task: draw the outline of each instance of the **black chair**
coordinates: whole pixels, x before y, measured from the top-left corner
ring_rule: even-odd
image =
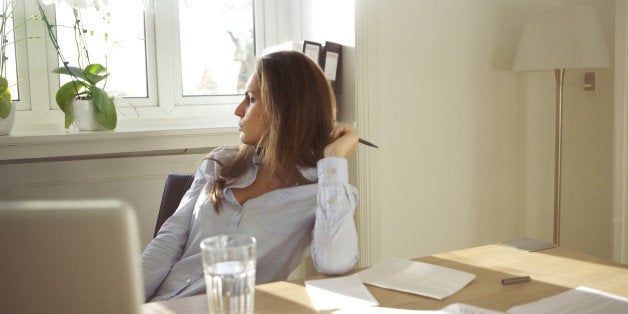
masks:
[[[194,179],[194,174],[168,174],[165,184],[154,233],[154,237],[156,236],[163,223],[175,212],[183,196],[190,187]]]

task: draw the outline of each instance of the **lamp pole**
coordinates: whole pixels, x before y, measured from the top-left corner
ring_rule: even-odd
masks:
[[[554,220],[553,241],[556,246],[560,246],[560,226],[561,204],[561,174],[562,152],[562,122],[563,88],[565,69],[555,69],[556,85],[556,112],[555,117],[556,121],[555,148],[554,186]]]

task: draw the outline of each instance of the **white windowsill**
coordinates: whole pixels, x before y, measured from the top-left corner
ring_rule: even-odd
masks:
[[[116,155],[117,156],[149,154],[153,152],[166,151],[170,152],[180,150],[182,154],[189,150],[195,150],[225,145],[240,145],[238,134],[234,119],[227,121],[208,121],[204,119],[155,119],[149,120],[120,121],[116,129],[112,131],[78,131],[73,126],[66,130],[60,125],[15,126],[10,135],[0,136],[0,163],[4,164],[77,158],[76,157]]]

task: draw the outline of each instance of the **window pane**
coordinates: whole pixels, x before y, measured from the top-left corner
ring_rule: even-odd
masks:
[[[64,4],[58,5],[56,11],[57,25],[57,34],[62,51],[70,65],[83,67],[90,63],[99,63],[106,67],[110,74],[106,82],[105,89],[118,97],[147,97],[147,86],[146,57],[144,23],[144,0],[128,0],[126,1],[108,1],[109,6],[95,5],[79,9],[79,19],[86,30],[85,37],[89,60],[78,60],[78,52],[73,25],[75,24],[75,16],[72,8]],[[64,75],[60,78],[62,83],[69,81],[68,77]],[[102,1],[94,1],[96,5]]]
[[[13,100],[19,100],[19,91],[17,83],[18,81],[16,64],[15,47],[14,43],[15,39],[13,30],[13,17],[14,16],[10,15],[6,17],[6,20],[2,18],[2,28],[5,32],[7,36],[7,44],[4,51],[6,60],[4,64],[4,68],[1,69],[0,75],[6,78],[8,82],[11,94]],[[6,7],[6,2],[8,1],[4,0],[0,2],[2,7]]]
[[[244,86],[254,67],[254,19],[253,0],[180,0],[179,14],[181,50],[182,82],[183,96],[214,95],[230,95],[243,93]]]

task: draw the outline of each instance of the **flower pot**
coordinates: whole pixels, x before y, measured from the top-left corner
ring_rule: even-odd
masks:
[[[95,118],[94,111],[94,107],[91,100],[76,99],[71,102],[72,113],[74,121],[73,123],[78,130],[85,131],[93,131],[104,130],[106,129],[97,122]]]
[[[15,113],[15,105],[11,105],[11,110],[9,116],[5,119],[0,118],[0,135],[8,135],[11,131],[13,127],[14,123]]]

